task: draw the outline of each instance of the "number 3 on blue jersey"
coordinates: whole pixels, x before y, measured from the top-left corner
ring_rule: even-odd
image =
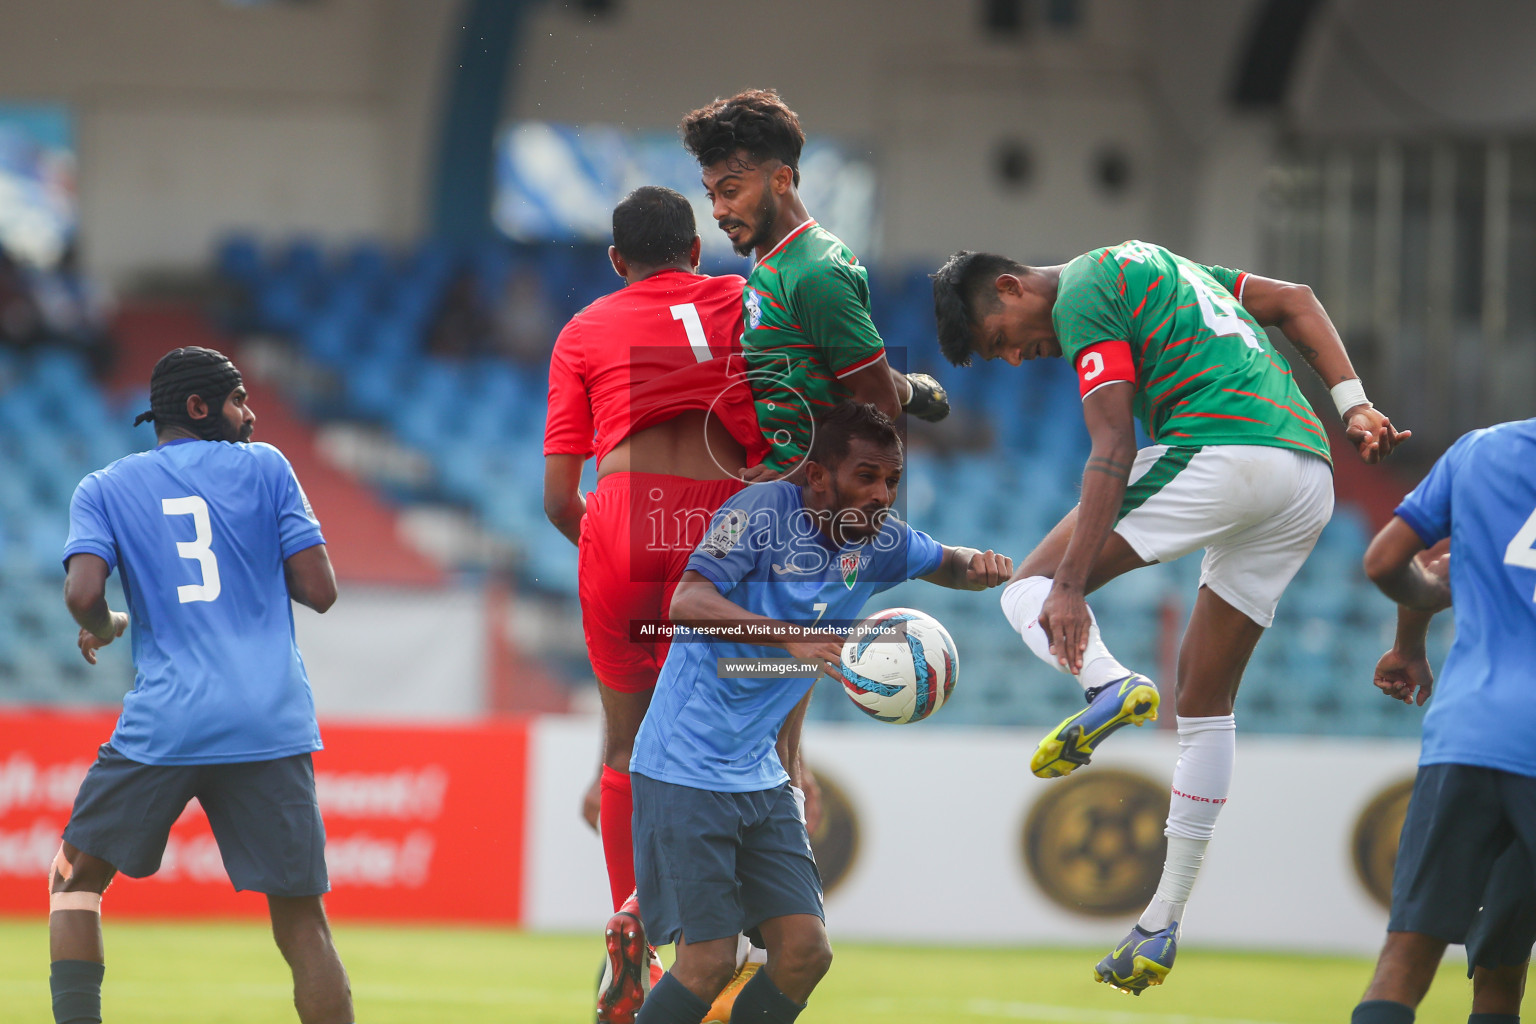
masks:
[[[1525,568],[1536,569],[1536,510],[1534,510],[1508,545],[1505,553],[1504,564]],[[1533,593],[1533,600],[1536,600],[1536,593]]]
[[[201,570],[203,583],[183,585],[176,587],[180,603],[211,602],[217,599],[222,590],[217,559],[211,549],[211,525],[207,503],[201,496],[162,499],[162,511],[166,516],[192,515],[195,533],[194,540],[187,542],[176,542],[177,552],[181,558],[197,561]]]

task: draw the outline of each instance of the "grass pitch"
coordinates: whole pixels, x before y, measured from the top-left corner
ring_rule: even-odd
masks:
[[[1168,985],[1132,999],[1091,981],[1091,967],[1103,950],[911,948],[836,942],[836,962],[800,1020],[808,1024],[984,1024],[989,1021],[1082,1024],[1336,1024],[1347,1019],[1367,982],[1371,964],[1365,959],[1184,950]],[[592,1022],[592,992],[601,959],[601,939],[595,936],[539,935],[499,929],[362,926],[337,924],[336,940],[351,977],[359,1022],[366,1024],[409,1024],[463,1020],[550,1024]],[[262,1024],[294,1021],[288,974],[265,926],[258,924],[153,924],[113,921],[108,917],[104,1017],[111,1024]],[[0,919],[0,1020],[8,1024],[50,1024],[46,924],[41,920]],[[1417,1019],[1424,1024],[1464,1021],[1471,1002],[1461,959],[1448,959]]]

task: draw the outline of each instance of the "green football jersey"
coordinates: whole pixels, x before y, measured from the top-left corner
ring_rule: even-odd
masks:
[[[870,316],[867,272],[847,246],[812,220],[804,223],[753,266],[743,294],[745,332],[742,341],[760,426],[771,448],[763,464],[779,472],[793,470],[809,449],[814,418],[851,395],[841,379],[880,360],[886,350]]]
[[[1084,351],[1103,342],[1128,342],[1134,374],[1134,412],[1155,443],[1178,447],[1213,445],[1257,445],[1299,449],[1331,461],[1323,426],[1294,380],[1288,362],[1240,303],[1244,272],[1194,263],[1155,244],[1132,241],[1091,251],[1070,262],[1061,275],[1051,317],[1065,358],[1072,362],[1086,388],[1092,385],[1091,374],[1106,364]]]

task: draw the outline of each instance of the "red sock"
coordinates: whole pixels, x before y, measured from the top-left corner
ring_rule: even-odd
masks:
[[[600,790],[600,829],[614,909],[618,910],[635,888],[634,858],[631,825],[633,806],[630,775],[605,765],[602,770]]]

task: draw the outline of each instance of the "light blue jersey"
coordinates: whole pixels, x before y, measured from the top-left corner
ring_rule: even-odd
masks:
[[[783,481],[747,488],[729,499],[715,515],[710,530],[686,566],[712,581],[723,596],[744,609],[767,617],[803,625],[857,619],[869,596],[938,569],[944,550],[933,538],[892,517],[870,543],[832,548],[805,507],[800,486]],[[816,677],[720,678],[717,659],[785,657],[783,650],[752,643],[710,639],[680,628],[674,638],[631,755],[631,770],[656,780],[719,792],[752,792],[775,788],[789,779],[774,750],[777,735],[788,714],[812,686]]]
[[[1465,764],[1536,776],[1536,418],[1471,432],[1457,441],[1395,511],[1429,546],[1451,536],[1450,578],[1456,637],[1434,688],[1434,697],[1424,721],[1421,764]]]
[[[321,749],[310,684],[294,639],[292,609],[282,564],[289,556],[325,541],[287,459],[273,446],[182,439],[122,459],[82,480],[73,497],[64,560],[82,552],[97,555],[120,574],[129,605],[135,678],[110,743],[130,760],[159,765],[228,763],[274,759]]]

